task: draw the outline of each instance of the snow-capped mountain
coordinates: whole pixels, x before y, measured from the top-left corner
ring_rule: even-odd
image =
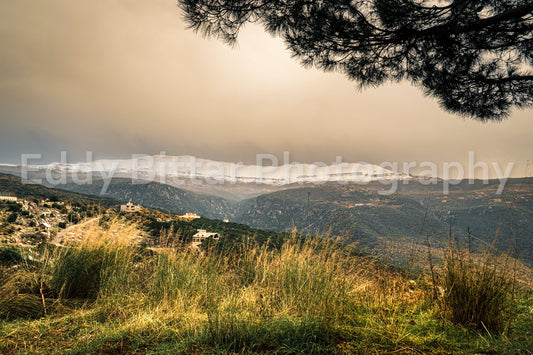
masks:
[[[230,163],[197,158],[192,156],[140,155],[124,160],[96,160],[91,162],[75,163],[53,163],[45,165],[30,165],[25,168],[30,170],[49,171],[55,174],[65,174],[69,177],[79,174],[88,174],[99,175],[104,178],[121,177],[129,177],[133,179],[154,181],[174,185],[185,183],[201,184],[242,183],[250,183],[280,186],[297,183],[313,183],[318,184],[328,182],[351,183],[362,183],[380,180],[389,180],[410,179],[409,175],[393,171],[377,165],[362,163],[336,163],[328,165],[324,163],[307,164],[301,163],[292,163],[279,165],[273,156],[261,156],[257,165],[245,165],[241,163]]]

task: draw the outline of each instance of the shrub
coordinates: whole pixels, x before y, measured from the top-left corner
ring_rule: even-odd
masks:
[[[7,205],[10,207],[7,209],[11,212],[20,212],[22,208],[18,203],[14,202],[11,202]]]
[[[8,217],[7,220],[8,223],[12,223],[16,222],[16,221],[18,217],[18,213],[16,212],[11,213]]]
[[[503,324],[503,316],[510,297],[514,281],[508,263],[508,258],[504,256],[498,256],[495,251],[489,249],[483,257],[475,258],[470,249],[466,250],[462,249],[457,241],[454,246],[449,246],[445,255],[442,276],[442,287],[444,291],[442,302],[444,313],[452,322],[464,325],[471,325],[489,330],[500,330]]]
[[[80,218],[78,214],[70,212],[67,217],[70,222],[74,224],[77,224],[80,220]]]

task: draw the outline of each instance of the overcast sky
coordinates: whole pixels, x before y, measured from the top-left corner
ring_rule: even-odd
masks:
[[[83,1],[61,0],[8,0],[0,2],[0,163],[18,163],[22,153],[42,153],[42,163],[59,160],[61,151],[67,151],[71,162],[84,160],[86,150],[93,151],[96,158],[126,157],[137,153],[156,154],[163,150],[169,155],[193,155],[204,158],[237,162],[254,163],[257,153],[269,153],[281,157],[284,151],[289,151],[294,161],[331,163],[339,155],[346,161],[380,163],[386,161],[432,161],[439,165],[446,161],[466,162],[469,151],[474,151],[477,159],[504,165],[515,161],[513,176],[526,175],[525,162],[533,156],[533,110],[515,111],[509,119],[501,123],[482,123],[452,115],[441,110],[434,99],[424,97],[421,91],[407,83],[390,85],[358,92],[353,84],[341,75],[302,68],[286,49],[282,41],[263,32],[259,27],[249,26],[241,34],[238,47],[232,48],[187,30],[174,0],[103,0]]]

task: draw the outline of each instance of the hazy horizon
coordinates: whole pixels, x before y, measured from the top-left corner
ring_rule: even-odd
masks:
[[[312,68],[304,68],[291,56],[280,39],[271,37],[257,26],[248,26],[240,35],[238,48],[232,48],[214,39],[207,39],[187,29],[174,0],[118,0],[81,3],[64,0],[19,0],[0,4],[0,121],[0,163],[18,164],[22,153],[43,154],[42,163],[59,161],[61,151],[68,151],[70,162],[84,161],[86,151],[93,151],[95,159],[128,157],[134,154],[192,155],[201,158],[233,162],[254,163],[257,154],[272,154],[281,159],[284,151],[290,152],[292,160],[304,163],[335,161],[335,156],[342,156],[344,161],[368,163],[430,161],[438,165],[448,162],[466,164],[469,151],[475,152],[477,160],[506,166],[510,162],[515,162],[511,177],[530,176],[532,170],[525,167],[533,152],[533,140],[529,137],[533,127],[533,110],[514,111],[504,122],[483,123],[444,112],[435,99],[424,96],[421,90],[407,83],[391,84],[359,92],[354,84],[338,73],[324,73]]]

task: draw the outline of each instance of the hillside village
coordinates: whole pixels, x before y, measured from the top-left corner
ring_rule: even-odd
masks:
[[[102,206],[71,201],[61,201],[55,197],[44,199],[35,198],[31,199],[19,198],[11,194],[1,194],[0,199],[0,244],[34,245],[46,242],[61,242],[64,237],[74,233],[66,233],[66,231],[87,220],[91,221],[93,217],[103,216],[108,220],[119,216],[142,224],[146,224],[151,221],[167,224],[174,222],[190,222],[201,218],[198,214],[189,212],[182,215],[171,214],[147,209],[140,205],[133,204],[131,201],[125,204],[108,208]],[[200,244],[206,239],[213,236],[217,241],[220,235],[215,232],[209,232],[204,229],[197,229],[189,244],[193,249],[198,250]],[[154,233],[146,231],[141,237],[145,239],[147,243],[152,245],[156,244],[153,240]]]

